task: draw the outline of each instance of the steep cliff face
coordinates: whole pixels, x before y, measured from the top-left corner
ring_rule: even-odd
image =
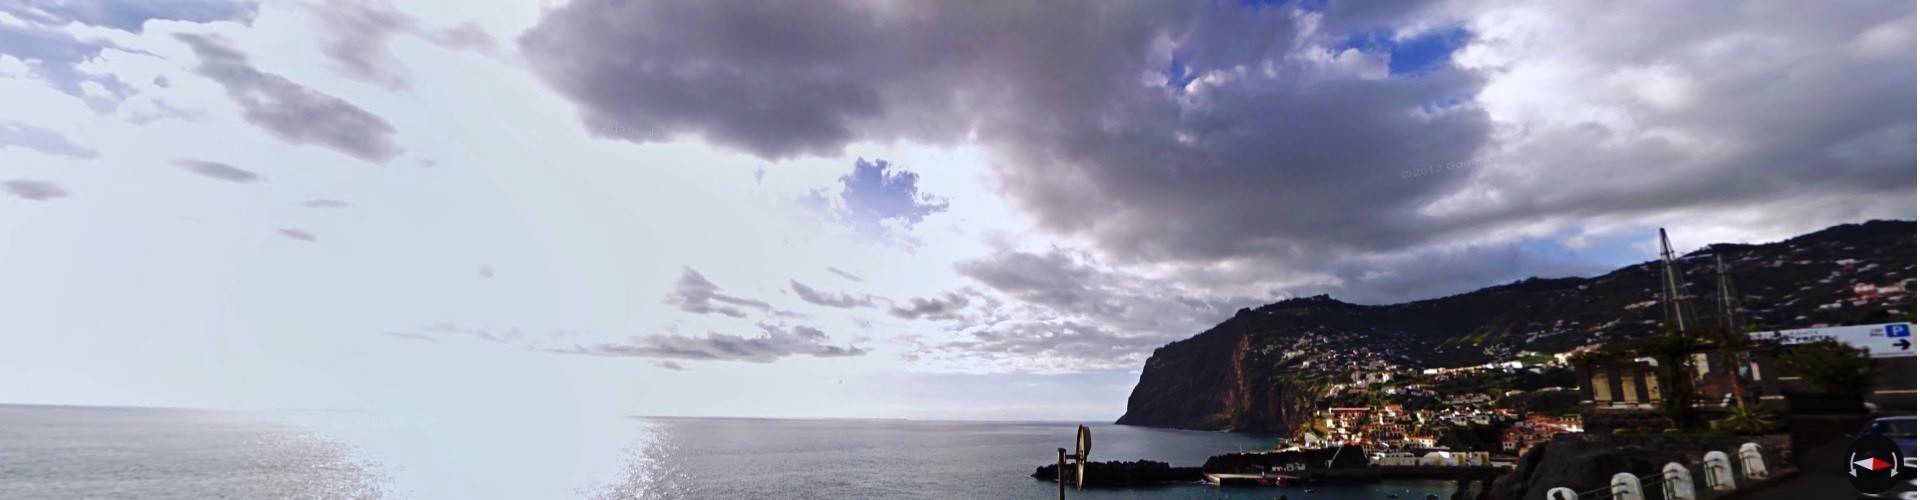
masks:
[[[1245,311],[1196,336],[1158,348],[1147,361],[1119,424],[1192,429],[1291,433],[1299,429],[1331,384],[1349,381],[1352,375],[1391,366],[1405,367],[1457,366],[1518,358],[1521,352],[1554,353],[1582,345],[1640,338],[1653,334],[1663,311],[1656,303],[1658,270],[1649,262],[1590,278],[1530,279],[1447,297],[1392,305],[1357,305],[1322,296],[1288,300]],[[1875,221],[1831,228],[1780,242],[1758,245],[1715,245],[1689,254],[1681,261],[1690,290],[1702,296],[1702,311],[1714,300],[1713,255],[1723,257],[1737,285],[1744,323],[1777,328],[1798,328],[1818,323],[1851,324],[1908,320],[1916,302],[1910,292],[1870,299],[1865,305],[1854,305],[1854,283],[1893,287],[1914,279],[1915,225],[1912,221]],[[1896,318],[1889,310],[1907,311]]]
[[[1241,403],[1243,382],[1240,364],[1247,339],[1243,316],[1227,321],[1194,337],[1172,343],[1156,350],[1148,360],[1140,380],[1129,399],[1127,412],[1115,423],[1127,425],[1209,430],[1226,430],[1231,428],[1232,409]]]

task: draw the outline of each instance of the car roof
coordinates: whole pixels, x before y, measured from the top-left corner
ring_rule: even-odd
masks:
[[[1894,416],[1892,417],[1885,417],[1879,418],[1875,420],[1876,422],[1883,421],[1893,421],[1904,420],[1911,421],[1916,420],[1916,416]]]

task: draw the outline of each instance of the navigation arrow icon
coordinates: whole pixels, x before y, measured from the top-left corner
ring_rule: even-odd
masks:
[[[1860,460],[1853,462],[1854,465],[1873,471],[1889,468],[1892,464],[1877,458],[1871,458]]]
[[[1910,350],[1912,345],[1910,341],[1906,339],[1902,339],[1894,343],[1894,345],[1901,348],[1901,350]]]

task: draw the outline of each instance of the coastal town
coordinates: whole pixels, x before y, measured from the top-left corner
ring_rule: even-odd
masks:
[[[1369,450],[1373,465],[1409,466],[1508,465],[1531,447],[1560,434],[1582,431],[1569,357],[1589,348],[1553,355],[1528,355],[1528,359],[1444,369],[1413,369],[1380,364],[1354,373],[1351,381],[1332,385],[1327,395],[1331,400],[1375,397],[1379,401],[1394,401],[1374,405],[1330,406],[1318,409],[1298,436],[1281,441],[1278,450],[1355,446]],[[1536,385],[1525,389],[1485,390],[1490,381],[1522,379],[1533,381],[1550,381],[1566,385]]]

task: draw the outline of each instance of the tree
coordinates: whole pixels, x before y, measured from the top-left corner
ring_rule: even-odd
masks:
[[[1817,341],[1789,347],[1779,359],[1782,372],[1795,375],[1820,390],[1828,393],[1863,398],[1871,391],[1874,383],[1874,364],[1864,349],[1857,349],[1832,339],[1824,339]]]
[[[1659,335],[1643,339],[1630,345],[1628,349],[1641,355],[1655,358],[1660,366],[1661,411],[1674,427],[1682,429],[1699,428],[1702,423],[1693,405],[1697,397],[1689,374],[1691,365],[1691,354],[1708,346],[1708,341],[1688,334],[1669,328]]]

